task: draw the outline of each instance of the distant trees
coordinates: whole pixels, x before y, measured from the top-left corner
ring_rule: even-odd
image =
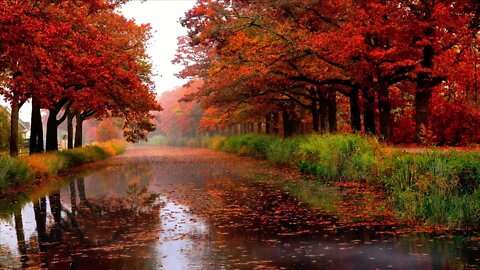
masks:
[[[156,124],[160,132],[165,135],[174,137],[183,136],[192,137],[198,135],[200,122],[203,115],[203,110],[198,102],[183,102],[180,100],[196,92],[203,84],[202,82],[197,80],[192,82],[191,84],[185,87],[181,87],[164,93],[160,96],[159,101],[163,107],[163,111],[155,113],[156,119]]]
[[[179,76],[195,80],[200,78],[205,82],[198,92],[189,98],[201,101],[210,123],[217,123],[211,129],[236,130],[252,130],[241,126],[254,124],[262,133],[278,130],[285,135],[306,132],[323,132],[350,131],[376,135],[389,142],[419,142],[428,141],[440,144],[453,144],[461,142],[478,142],[480,125],[478,95],[478,37],[480,9],[477,1],[430,0],[424,1],[394,0],[290,1],[272,0],[237,1],[231,10],[222,2],[199,0],[180,22],[190,31],[180,41],[176,61],[186,66]],[[451,122],[445,129],[438,128],[445,117]],[[469,124],[462,121],[464,117],[470,118]]]
[[[81,146],[82,122],[89,118],[119,117],[124,119],[123,128],[127,140],[134,141],[145,138],[147,133],[155,128],[149,121],[152,117],[149,111],[162,109],[156,102],[151,79],[151,65],[146,54],[145,45],[150,36],[149,26],[135,24],[115,11],[123,1],[96,0],[92,1],[71,0],[51,1],[20,1],[2,0],[0,4],[0,68],[2,85],[0,93],[6,97],[12,107],[11,132],[11,155],[18,154],[16,134],[19,110],[26,101],[31,100],[32,106],[30,153],[58,150],[57,131],[59,125],[67,119],[70,125],[76,122],[76,134],[69,132],[69,140],[73,146],[73,137],[77,138],[75,146]],[[46,126],[46,146],[43,145],[43,128],[40,109],[48,110],[49,114]]]

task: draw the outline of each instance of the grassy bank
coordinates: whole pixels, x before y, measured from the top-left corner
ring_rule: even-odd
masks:
[[[36,179],[42,177],[55,174],[62,170],[72,167],[104,159],[123,153],[125,151],[126,143],[119,141],[112,141],[104,143],[88,145],[83,147],[70,150],[48,153],[38,154],[16,158],[4,157],[0,157],[0,193],[5,192],[7,189],[32,182]]]
[[[428,151],[417,153],[404,153],[383,145],[373,138],[364,138],[354,135],[317,135],[297,137],[285,139],[270,136],[252,135],[226,137],[198,138],[193,139],[179,138],[172,139],[158,138],[155,144],[207,147],[240,155],[245,155],[268,160],[276,164],[294,166],[301,172],[317,176],[320,181],[365,181],[382,187],[388,195],[390,204],[402,219],[419,221],[433,225],[446,225],[451,227],[476,226],[480,223],[480,152]]]

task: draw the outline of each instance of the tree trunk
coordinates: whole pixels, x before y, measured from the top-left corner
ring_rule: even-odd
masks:
[[[391,142],[392,128],[392,124],[391,107],[389,97],[389,93],[388,86],[382,83],[381,87],[377,93],[378,93],[379,120],[380,122],[380,130],[382,138],[387,142]]]
[[[10,156],[18,156],[19,150],[19,139],[18,135],[19,131],[19,111],[20,107],[18,101],[12,101],[11,104],[11,118],[10,139]]]
[[[70,111],[69,113],[68,111],[67,122],[67,148],[69,149],[73,149],[74,143],[74,138],[73,123],[73,119],[75,115],[76,114],[72,111]]]
[[[420,137],[422,136],[423,129],[428,130],[429,128],[429,116],[430,102],[432,94],[432,89],[431,74],[429,73],[423,72],[418,75],[417,90],[415,94],[415,113],[417,141],[420,141]],[[423,56],[422,67],[429,69],[433,69],[433,63],[435,51],[431,45],[426,45],[423,50]]]
[[[288,113],[285,109],[283,112],[282,110],[282,117],[283,129],[283,133],[284,137],[290,137],[293,133],[292,127],[290,122]]]
[[[58,122],[56,118],[57,114],[54,110],[50,109],[48,118],[47,123],[46,144],[46,151],[57,151],[58,149]]]
[[[375,105],[375,97],[373,91],[370,89],[364,89],[363,91],[364,107],[363,109],[364,113],[364,129],[366,134],[369,135],[375,135],[375,117],[374,113]]]
[[[39,153],[44,152],[43,129],[43,125],[41,115],[41,109],[36,99],[37,98],[32,98],[32,102],[31,125],[31,132],[30,136],[29,145],[30,154]]]
[[[319,105],[317,100],[312,100],[310,109],[312,117],[312,123],[313,131],[315,132],[319,132],[320,130],[320,119],[319,121],[320,115],[318,105]]]
[[[83,141],[83,120],[80,112],[76,112],[75,118],[76,122],[75,133],[74,148],[78,148],[82,147]]]
[[[49,110],[49,116],[47,122],[46,148],[46,151],[58,151],[58,127],[62,122],[66,120],[68,114],[72,103],[66,98],[65,98],[55,103],[55,106]],[[61,118],[57,120],[57,116],[63,108],[66,103],[66,106],[63,114]]]
[[[248,132],[249,134],[253,134],[254,132],[254,124],[255,123],[251,122],[247,124],[248,126]]]
[[[270,114],[266,116],[265,121],[265,134],[269,135],[271,132],[271,114]]]
[[[273,114],[273,117],[272,122],[273,128],[272,130],[274,135],[279,135],[280,131],[279,126],[279,112],[278,114],[277,112]]]
[[[350,93],[349,95],[350,109],[350,113],[351,127],[353,132],[356,133],[361,131],[361,118],[360,113],[359,96],[358,89],[356,88],[352,88]]]
[[[263,124],[260,120],[258,123],[257,121],[257,134],[262,134],[263,132]]]
[[[334,134],[337,130],[337,109],[336,92],[337,91],[333,90],[329,92],[328,97],[328,120],[329,132]]]
[[[320,129],[321,133],[326,133],[327,129],[328,111],[328,104],[326,95],[323,93],[321,93],[320,96]]]

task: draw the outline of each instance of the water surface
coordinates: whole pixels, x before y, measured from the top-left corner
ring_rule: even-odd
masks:
[[[305,190],[285,187],[274,183],[281,182],[283,172],[265,163],[203,149],[138,147],[129,149],[126,155],[110,160],[103,164],[72,174],[10,201],[3,201],[0,209],[0,269],[42,268],[49,269],[478,269],[480,265],[479,237],[470,231],[451,235],[407,234],[393,235],[391,226],[342,226],[332,209],[313,208],[305,199]],[[334,191],[314,193],[328,202],[343,199]],[[267,182],[256,177],[260,171]]]

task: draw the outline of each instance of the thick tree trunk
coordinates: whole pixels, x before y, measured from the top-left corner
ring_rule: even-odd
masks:
[[[73,149],[74,145],[74,138],[73,123],[73,119],[75,115],[76,114],[72,111],[71,110],[68,114],[67,119],[67,148],[69,149]]]
[[[382,138],[387,142],[391,142],[392,130],[392,124],[391,107],[389,97],[389,91],[386,85],[382,85],[378,92],[378,98],[379,116],[380,130]]]
[[[30,136],[29,145],[30,154],[39,153],[44,152],[43,129],[43,125],[41,115],[41,109],[36,99],[32,97],[32,102],[31,125],[31,132]]]
[[[47,122],[46,148],[46,151],[58,151],[58,126],[65,121],[69,112],[72,103],[69,99],[65,98],[55,104],[54,108],[49,109],[49,116]],[[63,115],[57,121],[57,116],[60,112],[64,106],[66,104]]]
[[[260,122],[257,122],[257,134],[262,134],[263,132],[263,124],[260,120]]]
[[[356,133],[361,131],[361,120],[360,111],[359,96],[358,89],[353,87],[349,95],[350,109],[350,113],[351,127],[353,132]]]
[[[432,81],[431,74],[427,73],[420,73],[418,76],[417,90],[415,94],[415,107],[416,111],[415,113],[417,141],[420,141],[420,137],[422,136],[423,129],[428,130],[429,128],[429,116],[430,102],[432,94]],[[423,50],[423,56],[422,67],[429,69],[433,69],[434,66],[433,63],[435,51],[431,45],[426,45]]]
[[[320,119],[319,121],[320,115],[318,105],[318,101],[316,100],[312,100],[310,109],[312,117],[312,123],[313,131],[315,132],[319,132],[320,130]]]
[[[76,112],[75,118],[76,122],[75,133],[74,147],[77,148],[82,147],[83,141],[83,120],[81,114],[78,112]]]
[[[428,130],[430,102],[431,97],[432,93],[430,89],[425,89],[425,91],[417,91],[415,95],[415,106],[416,112],[415,116],[416,124],[417,139],[422,135],[423,129]]]
[[[364,113],[364,129],[366,134],[369,135],[374,135],[376,134],[375,123],[375,117],[374,113],[375,107],[375,101],[374,92],[370,89],[364,89],[363,91],[364,107],[363,109]]]
[[[19,111],[20,107],[18,101],[12,101],[11,104],[11,118],[10,139],[10,156],[18,156],[19,150],[19,139],[18,135],[19,131]]]
[[[289,137],[291,136],[299,133],[301,127],[301,123],[300,122],[295,115],[290,115],[288,111],[284,110],[282,113],[283,133],[284,137]]]
[[[54,110],[49,110],[49,114],[47,122],[46,144],[46,151],[57,151],[58,149],[58,122],[56,118],[57,114]]]
[[[337,109],[336,90],[335,92],[334,90],[329,92],[328,97],[328,120],[329,132],[334,134],[337,130]]]
[[[291,125],[291,121],[289,120],[289,116],[287,111],[285,110],[283,111],[282,112],[282,117],[283,129],[283,133],[284,137],[289,137],[293,134],[293,130]]]

